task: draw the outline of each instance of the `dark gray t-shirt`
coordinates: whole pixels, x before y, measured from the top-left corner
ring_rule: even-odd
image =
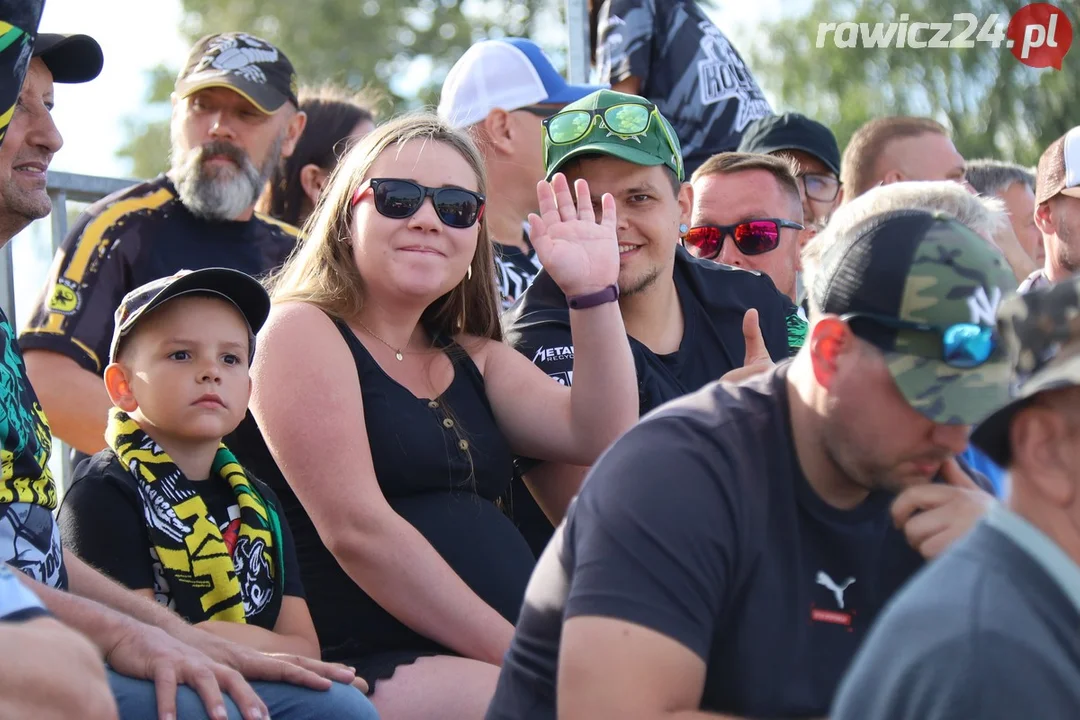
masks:
[[[825,503],[809,486],[796,460],[787,407],[787,360],[771,371],[737,386],[716,383],[669,403],[643,419],[601,456],[536,567],[488,715],[489,720],[547,720],[555,717],[555,689],[562,622],[576,616],[604,616],[639,624],[669,637],[700,656],[708,667],[700,709],[749,717],[821,717],[827,714],[837,684],[883,604],[924,564],[891,521],[892,495],[876,491],[854,510],[841,511]]]
[[[639,94],[656,104],[662,114],[672,123],[681,144],[688,177],[705,160],[715,153],[736,150],[747,123],[773,113],[759,86],[736,49],[693,0],[606,0],[600,12],[596,60],[600,81],[615,84],[634,75],[642,80]]]
[[[970,535],[920,573],[887,608],[854,661],[838,693],[830,720],[1073,720],[1080,715],[1080,613],[1055,581],[1022,549],[996,529],[981,523]]]

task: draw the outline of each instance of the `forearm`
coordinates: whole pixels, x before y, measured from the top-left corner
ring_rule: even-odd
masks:
[[[110,650],[117,635],[132,620],[96,601],[40,583],[20,572],[16,574],[22,582],[33,590],[41,600],[43,605],[63,624],[84,634],[104,654]]]
[[[360,587],[388,612],[411,629],[469,658],[500,665],[513,633],[513,626],[474,593],[421,534],[407,522],[391,512],[389,518],[365,525],[378,525],[344,539],[340,547],[330,548],[340,565]]]
[[[112,405],[102,378],[79,365],[73,360],[54,352],[41,350],[30,350],[25,353],[27,373],[54,435],[69,445],[87,454],[94,454],[107,446],[104,437],[108,413]]]
[[[579,490],[589,468],[582,466],[546,462],[538,465],[528,471],[523,477],[526,486],[549,521],[554,525],[558,525],[564,518],[572,500]]]
[[[321,657],[320,649],[305,638],[281,634],[255,625],[220,621],[205,621],[196,624],[196,627],[207,631],[217,636],[252,648],[263,652],[277,654],[295,654],[317,659]]]
[[[619,436],[637,422],[639,410],[636,371],[619,305],[613,302],[584,310],[570,310],[571,329],[574,346],[573,383],[571,389],[571,412],[570,425],[580,453],[578,465],[589,465]]]
[[[172,634],[181,626],[187,625],[183,619],[154,600],[141,596],[119,584],[87,564],[65,548],[64,553],[64,560],[67,570],[71,593],[87,598],[146,624],[155,626]]]

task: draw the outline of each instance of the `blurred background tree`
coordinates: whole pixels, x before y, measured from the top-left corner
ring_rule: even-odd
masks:
[[[543,44],[543,29],[563,26],[564,1],[558,0],[416,0],[409,3],[387,0],[181,0],[185,14],[183,33],[192,42],[209,33],[245,30],[273,42],[292,60],[303,85],[332,81],[354,89],[371,88],[387,99],[379,109],[383,117],[406,108],[437,104],[441,84],[450,66],[478,38],[529,35]],[[146,100],[152,120],[127,118],[125,122],[131,139],[117,154],[132,161],[133,177],[151,177],[167,168],[169,141],[168,123],[169,98],[179,67],[156,67]],[[545,46],[559,62],[566,33],[556,31]]]
[[[778,101],[775,111],[799,111],[832,127],[843,149],[854,130],[872,117],[895,114],[932,116],[951,127],[956,146],[966,158],[992,157],[1034,165],[1044,148],[1080,120],[1080,21],[1075,0],[1053,3],[1067,14],[1074,30],[1074,45],[1066,56],[1061,70],[1028,68],[1016,59],[1004,44],[995,49],[987,42],[976,41],[973,48],[924,49],[890,48],[838,48],[831,33],[826,38],[825,47],[817,48],[820,22],[888,23],[901,20],[900,15],[907,12],[906,21],[947,22],[960,12],[973,14],[981,31],[986,19],[997,12],[1002,36],[1012,14],[1029,3],[1025,0],[813,0],[801,15],[782,17],[758,27],[752,46],[740,48],[760,82]],[[967,23],[955,21],[949,39],[957,38]],[[923,30],[919,39],[927,40],[935,33]]]

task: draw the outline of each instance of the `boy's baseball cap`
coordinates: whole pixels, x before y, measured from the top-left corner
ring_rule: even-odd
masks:
[[[180,296],[192,294],[209,294],[218,296],[234,305],[244,317],[253,335],[259,331],[269,314],[270,300],[266,291],[258,281],[243,272],[225,268],[208,268],[199,270],[182,270],[173,275],[145,284],[126,294],[114,314],[114,331],[110,347],[110,363],[115,362],[121,341],[145,315],[170,300]]]
[[[178,96],[184,98],[199,90],[212,87],[224,87],[237,92],[266,114],[274,113],[287,101],[299,106],[296,95],[298,82],[294,68],[284,53],[267,41],[246,33],[224,33],[204,36],[193,47],[186,64],[177,79],[175,89]]]
[[[928,325],[943,330],[955,324],[971,323],[984,327],[996,327],[996,312],[1003,295],[1015,291],[1016,279],[998,250],[966,226],[945,213],[916,210],[900,210],[877,214],[836,239],[825,252],[811,292],[812,305],[829,314],[861,313]],[[902,394],[914,408],[936,423],[970,425],[978,422],[1008,401],[1009,361],[1000,345],[981,366],[964,369],[944,363],[942,334],[910,329],[895,329],[863,317],[847,321],[855,334],[884,352],[889,371]]]
[[[103,65],[103,52],[98,42],[93,38],[84,34],[63,34],[39,33],[34,40],[33,57],[40,57],[53,76],[54,83],[83,83],[95,79],[101,72]]]
[[[971,441],[1002,467],[1008,466],[1011,456],[1009,430],[1013,416],[1040,392],[1080,385],[1080,299],[1080,275],[1068,280],[1012,297],[1003,303],[998,316],[998,328],[1012,365],[1012,400],[982,422],[972,434]]]
[[[781,115],[771,115],[756,119],[747,126],[738,145],[738,152],[766,154],[788,150],[802,151],[817,158],[835,174],[839,176],[841,157],[836,139],[830,128],[799,113],[786,113]]]
[[[563,105],[578,100],[602,86],[569,84],[558,73],[547,56],[536,43],[521,37],[482,41],[472,45],[452,67],[444,82],[438,107],[438,115],[455,128],[464,128],[482,120],[494,108],[511,111],[537,104]]]
[[[600,115],[593,118],[588,133],[576,142],[558,145],[552,143],[545,128],[543,139],[543,148],[547,180],[551,180],[560,167],[576,157],[591,154],[609,155],[637,165],[650,166],[664,165],[670,168],[680,180],[684,179],[682,152],[678,138],[671,124],[656,109],[645,132],[635,136],[622,136],[611,133]],[[565,113],[574,110],[604,110],[620,104],[652,104],[643,97],[602,89],[566,106],[560,113]]]
[[[1037,205],[1047,201],[1059,193],[1074,197],[1080,198],[1080,126],[1076,126],[1055,141],[1045,150],[1038,163],[1036,179],[1035,200]]]

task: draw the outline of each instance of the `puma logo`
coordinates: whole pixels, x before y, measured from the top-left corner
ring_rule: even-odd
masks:
[[[844,593],[849,586],[855,583],[855,578],[851,577],[847,578],[842,585],[837,585],[824,571],[818,571],[816,578],[816,583],[821,585],[828,589],[834,594],[839,608],[844,610]]]

